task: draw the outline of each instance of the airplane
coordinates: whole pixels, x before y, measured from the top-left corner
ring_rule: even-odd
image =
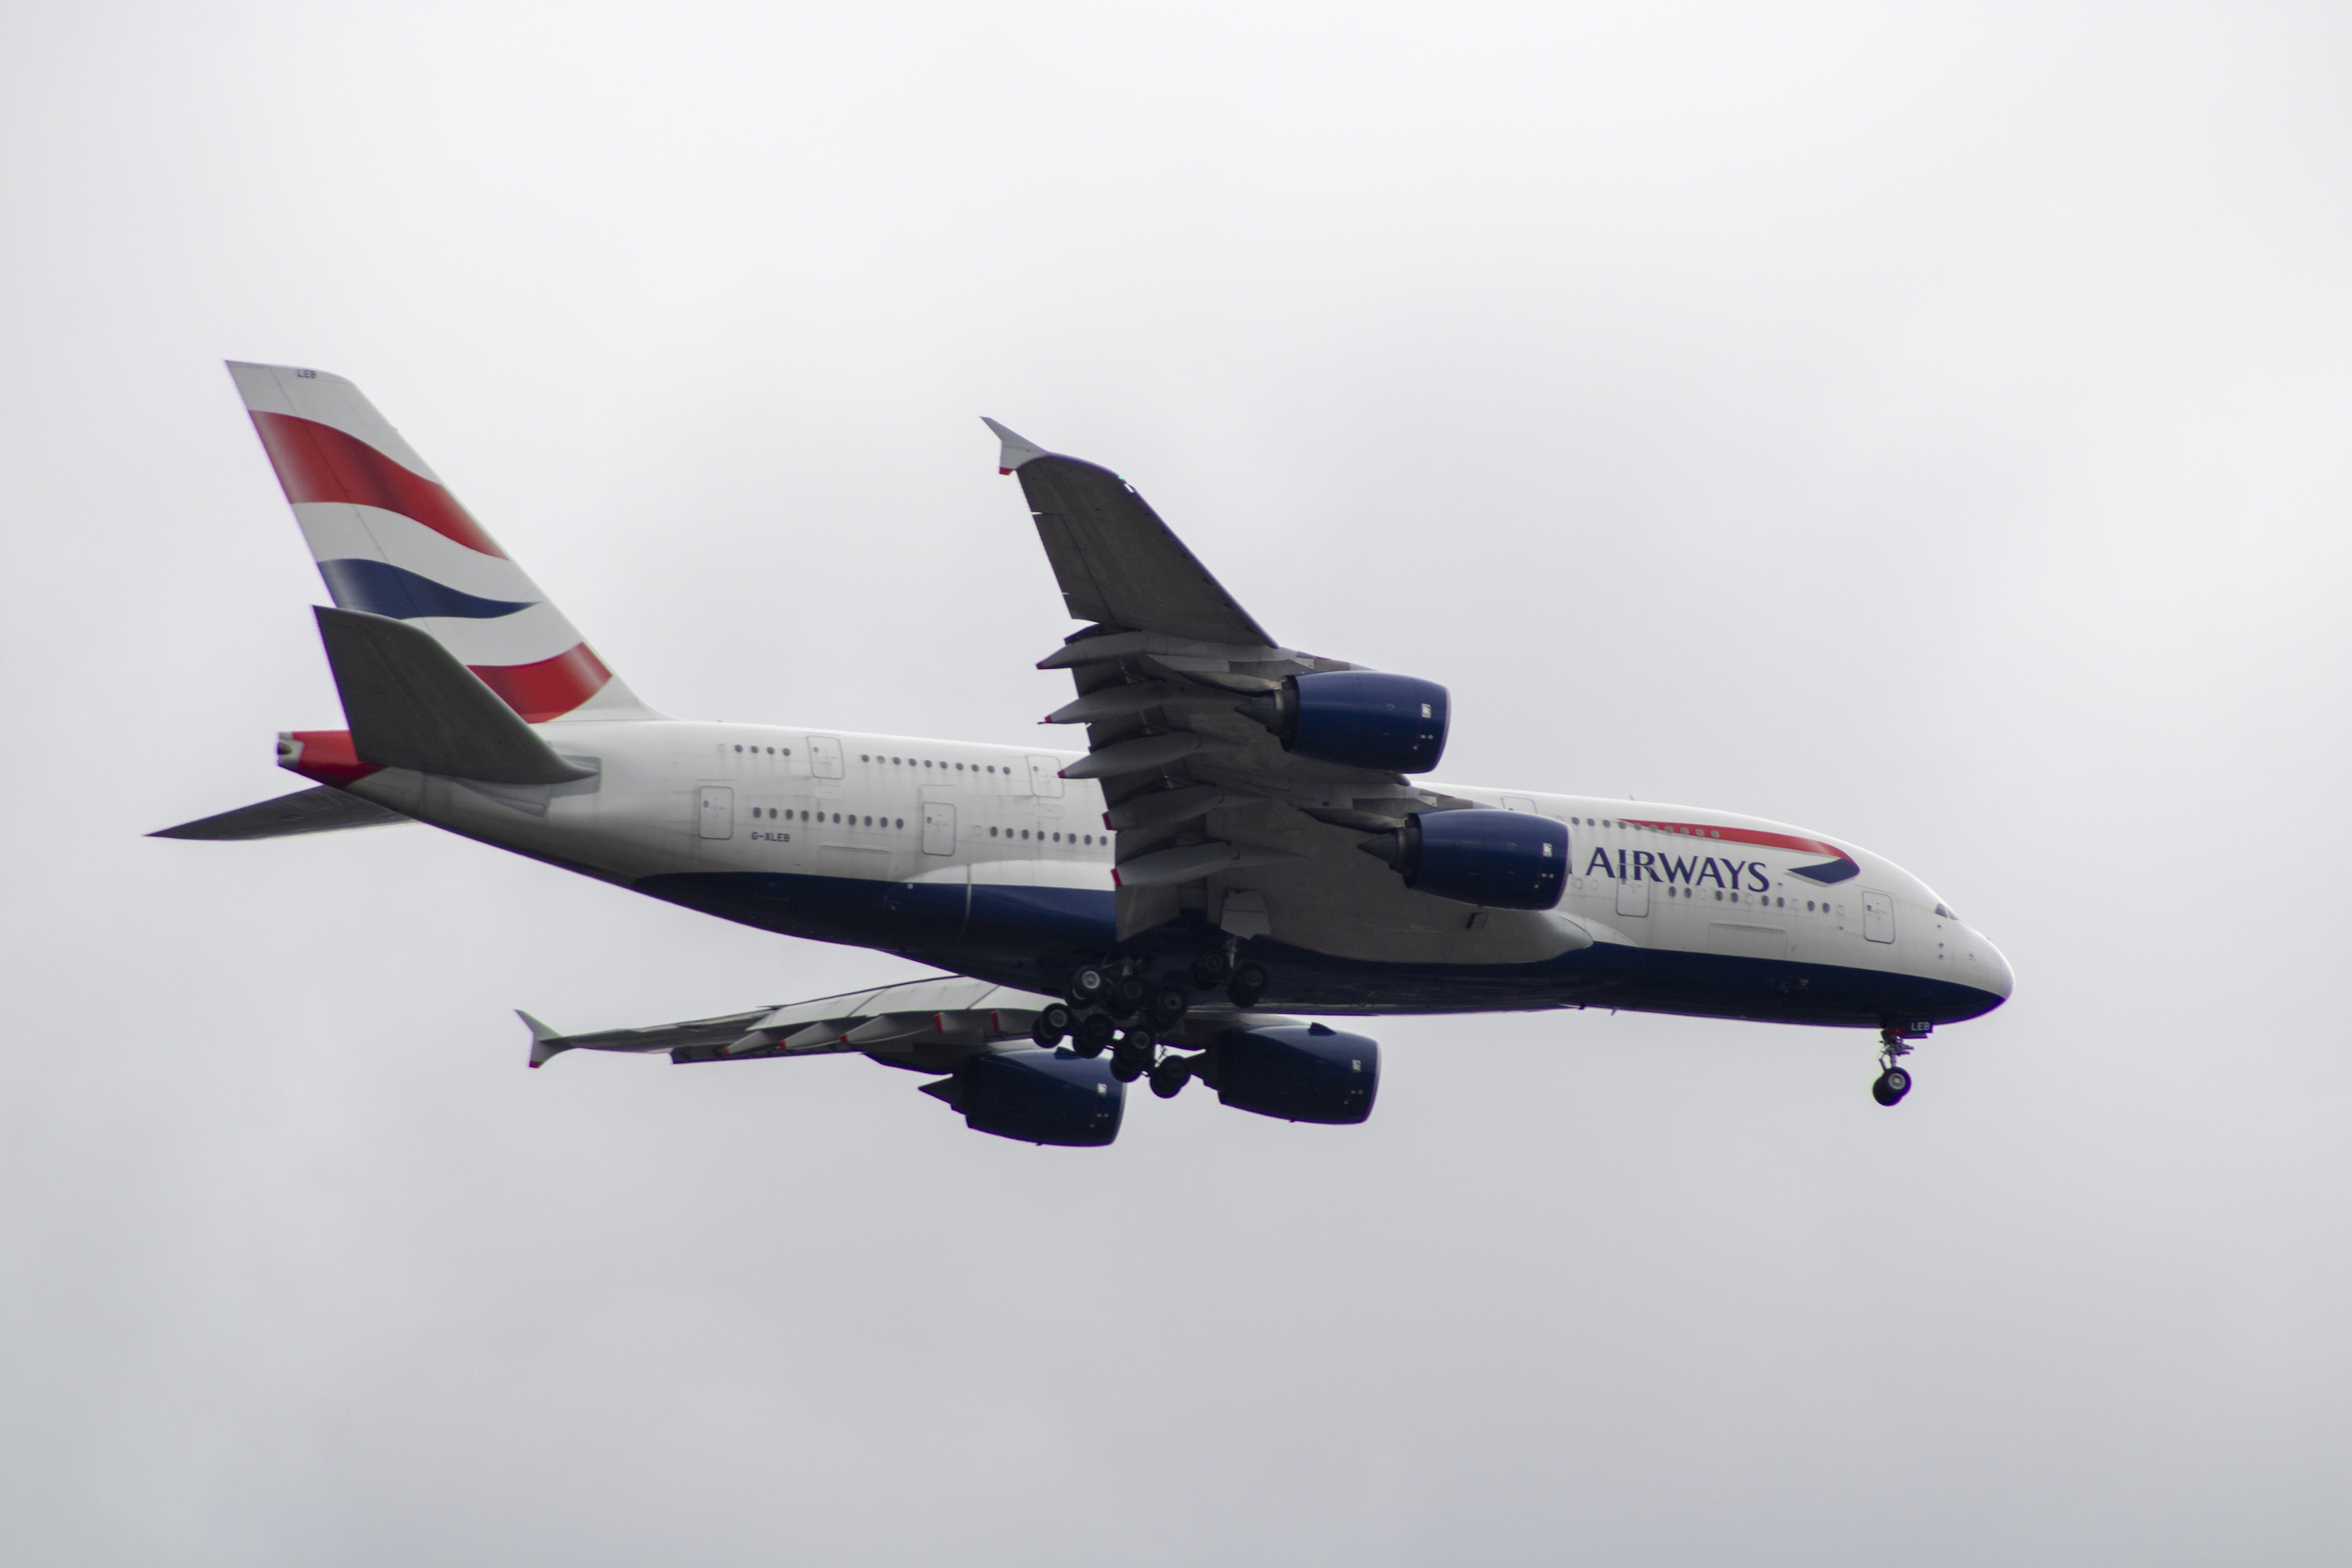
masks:
[[[1076,695],[1044,721],[1084,730],[1084,750],[672,719],[642,701],[350,380],[309,369],[233,362],[227,366],[333,602],[313,610],[348,727],[280,733],[277,761],[313,787],[156,833],[163,839],[242,841],[418,822],[769,933],[893,952],[943,973],[902,984],[668,1025],[566,1034],[526,1014],[531,1068],[570,1050],[664,1054],[678,1065],[852,1053],[915,1073],[974,1131],[1041,1145],[1106,1146],[1117,1137],[1132,1082],[1171,1099],[1196,1079],[1224,1105],[1291,1122],[1360,1124],[1378,1095],[1379,1044],[1324,1018],[1601,1008],[1875,1031],[1878,1104],[1901,1102],[1913,1083],[1904,1058],[1935,1026],[1982,1016],[2012,994],[2008,962],[1919,879],[1881,856],[1813,830],[1717,809],[1431,782],[1449,736],[1447,689],[1284,647],[1231,596],[1128,482],[1106,468],[1042,448],[992,420],[1001,474],[1014,477],[1077,630],[1037,665],[1071,674]]]

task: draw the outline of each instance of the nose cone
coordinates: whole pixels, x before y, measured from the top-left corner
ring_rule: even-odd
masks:
[[[1978,954],[1984,972],[1982,984],[2001,1002],[2006,1002],[2012,995],[2014,985],[2013,972],[2004,955],[1988,941],[1979,935],[1975,938]]]

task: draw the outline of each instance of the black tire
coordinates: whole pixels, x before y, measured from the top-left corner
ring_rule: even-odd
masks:
[[[1088,1012],[1078,1018],[1075,1030],[1075,1048],[1080,1056],[1090,1058],[1098,1057],[1111,1042],[1118,1030],[1115,1023],[1108,1015],[1100,1012]]]
[[[1181,986],[1165,985],[1154,990],[1148,1001],[1145,1015],[1147,1021],[1155,1030],[1163,1031],[1171,1029],[1182,1020],[1191,1001],[1188,994]]]
[[[1148,1054],[1134,1052],[1123,1045],[1113,1048],[1109,1069],[1112,1077],[1122,1083],[1132,1083],[1150,1070],[1151,1066]]]
[[[1032,1038],[1041,1047],[1050,1049],[1059,1045],[1069,1033],[1075,1022],[1075,1015],[1066,1005],[1055,1003],[1039,1011],[1033,1021]]]
[[[1900,1102],[1909,1091],[1912,1079],[1906,1069],[1893,1066],[1882,1072],[1872,1087],[1873,1097],[1879,1105],[1891,1107]]]
[[[1133,1016],[1142,1009],[1150,994],[1150,985],[1141,976],[1130,973],[1119,976],[1113,982],[1110,995],[1111,1004],[1122,1016]]]
[[[1234,967],[1231,955],[1224,949],[1212,949],[1200,953],[1192,963],[1190,973],[1196,984],[1203,989],[1213,989],[1223,984],[1229,977]]]
[[[1267,972],[1262,965],[1253,963],[1245,963],[1236,967],[1227,985],[1227,996],[1237,1007],[1253,1007],[1261,998],[1269,982]]]
[[[1068,988],[1069,998],[1074,1004],[1084,1005],[1100,1002],[1105,999],[1111,987],[1111,977],[1097,965],[1082,965],[1071,976]]]
[[[1192,1075],[1189,1059],[1181,1057],[1170,1056],[1152,1068],[1149,1075],[1150,1087],[1156,1097],[1171,1100],[1179,1094]]]

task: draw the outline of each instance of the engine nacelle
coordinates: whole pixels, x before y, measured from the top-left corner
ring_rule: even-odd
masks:
[[[1117,1136],[1123,1113],[1125,1086],[1111,1075],[1107,1058],[1085,1058],[1066,1050],[1020,1049],[978,1053],[962,1063],[951,1077],[921,1088],[963,1114],[969,1127],[982,1132],[1031,1143],[1084,1147],[1110,1144]]]
[[[1426,772],[1437,766],[1447,739],[1450,700],[1446,688],[1423,679],[1368,670],[1311,672],[1286,679],[1279,689],[1240,705],[1240,710],[1276,734],[1286,751],[1320,761],[1396,773]]]
[[[1316,1024],[1229,1029],[1209,1048],[1204,1078],[1225,1105],[1286,1121],[1337,1124],[1357,1124],[1370,1117],[1378,1089],[1379,1047],[1374,1039]]]
[[[1413,814],[1403,828],[1360,843],[1358,847],[1392,866],[1412,889],[1459,902],[1488,908],[1538,910],[1555,908],[1563,894],[1570,864],[1570,841],[1566,824],[1530,813],[1485,809]]]

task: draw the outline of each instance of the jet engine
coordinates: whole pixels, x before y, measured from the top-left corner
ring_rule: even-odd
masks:
[[[1374,1039],[1316,1024],[1228,1029],[1208,1048],[1201,1077],[1214,1089],[1223,1104],[1262,1115],[1295,1121],[1341,1124],[1360,1123],[1370,1115],[1378,1086],[1380,1048]]]
[[[1107,1145],[1115,1140],[1122,1119],[1125,1086],[1112,1076],[1108,1059],[1082,1058],[1068,1050],[1019,1049],[979,1053],[966,1059],[950,1078],[922,1087],[922,1091],[940,1099],[964,1115],[968,1126],[978,1131],[1031,1143],[1081,1147]]]
[[[1445,687],[1423,679],[1368,670],[1313,672],[1287,678],[1277,689],[1241,704],[1239,710],[1274,733],[1288,752],[1317,760],[1389,772],[1417,773],[1436,768],[1446,742],[1450,700]]]
[[[1411,815],[1402,828],[1358,844],[1358,847],[1396,868],[1409,888],[1463,903],[1495,909],[1549,910],[1559,903],[1570,861],[1567,826],[1556,819],[1526,813],[1485,808]]]

